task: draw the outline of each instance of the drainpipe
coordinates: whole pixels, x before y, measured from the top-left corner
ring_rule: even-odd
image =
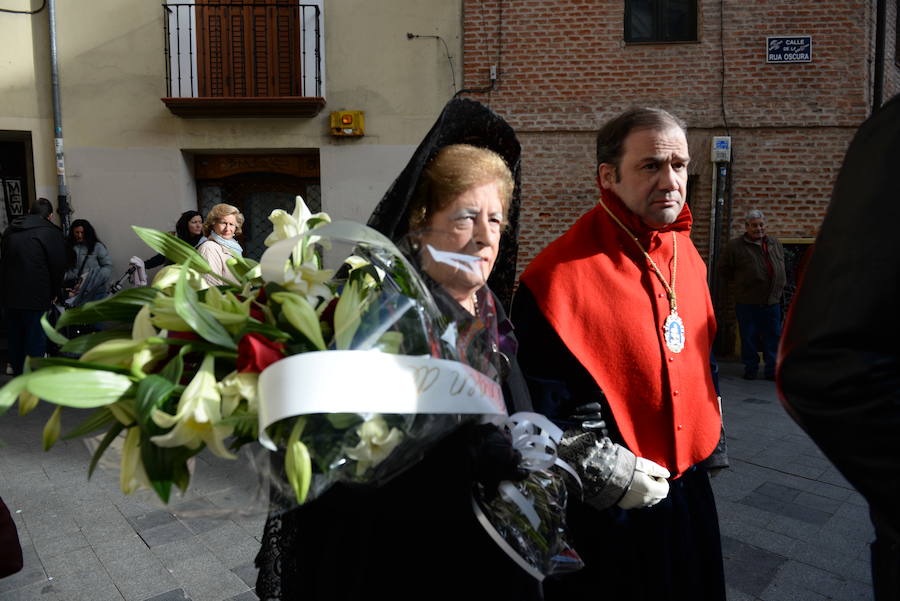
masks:
[[[56,33],[56,0],[48,0],[49,17],[50,50],[51,72],[51,85],[54,120],[54,141],[56,165],[58,185],[57,210],[64,233],[68,234],[71,212],[68,200],[68,192],[66,184],[63,145],[63,135],[59,86],[59,75]]]
[[[885,33],[886,11],[885,0],[877,0],[876,5],[875,57],[872,106],[873,113],[882,105],[884,74],[885,50]]]

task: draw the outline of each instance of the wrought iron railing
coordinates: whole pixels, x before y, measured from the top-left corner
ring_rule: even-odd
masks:
[[[195,3],[163,4],[164,21],[166,81],[167,96],[177,98],[226,97],[301,97],[322,96],[322,36],[321,11],[319,6],[281,0],[232,2],[228,0],[199,0]]]

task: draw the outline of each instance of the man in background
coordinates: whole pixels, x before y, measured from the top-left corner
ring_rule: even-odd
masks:
[[[0,252],[0,303],[4,308],[9,344],[9,361],[14,375],[22,374],[25,357],[43,357],[46,350],[46,337],[40,324],[41,315],[50,308],[60,289],[67,262],[65,240],[62,231],[50,221],[53,213],[52,203],[45,198],[40,198],[30,206],[29,215],[16,218],[3,234]]]
[[[741,236],[733,239],[726,246],[720,267],[724,281],[734,284],[735,310],[741,341],[741,358],[744,365],[744,379],[755,380],[759,371],[759,352],[763,355],[765,379],[775,380],[775,366],[782,321],[781,300],[786,281],[784,250],[780,240],[766,234],[766,218],[760,210],[750,210],[745,219],[746,232]]]

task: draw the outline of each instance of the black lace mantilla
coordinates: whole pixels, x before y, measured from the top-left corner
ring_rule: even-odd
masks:
[[[519,227],[520,189],[520,164],[521,148],[513,130],[504,119],[482,104],[466,98],[454,98],[448,102],[436,122],[420,144],[407,165],[390,187],[371,215],[367,224],[394,241],[402,240],[408,232],[409,208],[423,169],[441,148],[449,145],[463,143],[493,150],[504,158],[513,175],[515,185],[508,213],[508,226],[501,237],[499,254],[488,282],[491,289],[500,300],[505,310],[509,310],[516,275],[517,239]]]

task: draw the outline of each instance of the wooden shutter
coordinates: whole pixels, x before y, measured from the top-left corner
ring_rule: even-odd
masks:
[[[199,96],[260,97],[299,96],[301,83],[301,61],[300,8],[296,1],[282,0],[244,0],[204,0],[196,5],[198,82]]]

